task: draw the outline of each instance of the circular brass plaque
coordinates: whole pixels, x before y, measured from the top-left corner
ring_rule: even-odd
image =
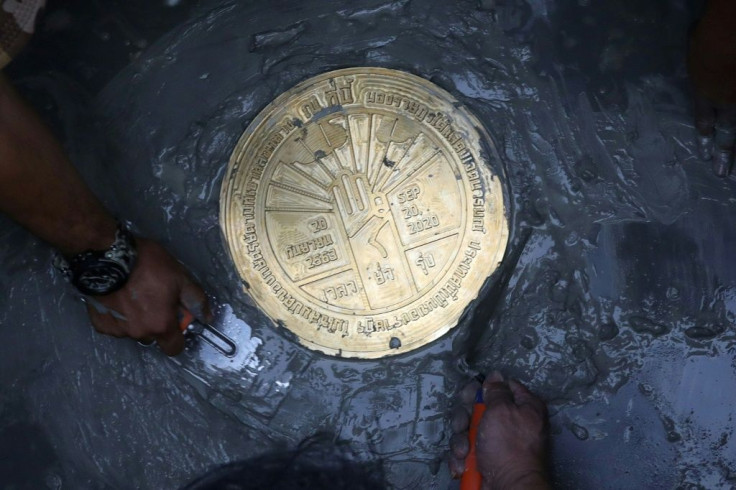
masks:
[[[345,357],[374,358],[410,351],[440,337],[457,324],[460,316],[503,257],[508,237],[502,186],[484,160],[493,146],[481,123],[445,91],[424,79],[399,71],[377,68],[353,68],[326,73],[305,81],[277,98],[257,116],[242,136],[232,156],[221,194],[221,224],[234,262],[248,292],[267,315],[295,334],[304,345],[328,354]]]

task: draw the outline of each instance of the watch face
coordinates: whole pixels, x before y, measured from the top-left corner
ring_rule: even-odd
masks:
[[[127,275],[123,267],[114,262],[104,261],[97,261],[94,263],[89,263],[84,264],[83,271],[76,275],[74,284],[82,293],[90,295],[97,295],[108,294],[121,288],[127,279]]]

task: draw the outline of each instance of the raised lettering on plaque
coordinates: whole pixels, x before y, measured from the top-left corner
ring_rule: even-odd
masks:
[[[492,141],[478,120],[449,94],[422,78],[394,70],[375,68],[355,68],[330,72],[305,81],[277,98],[255,118],[243,135],[233,153],[223,185],[221,200],[221,224],[234,263],[248,292],[268,317],[283,324],[307,347],[341,357],[375,358],[411,351],[449,332],[502,259],[509,235],[502,186],[490,159],[497,159]]]

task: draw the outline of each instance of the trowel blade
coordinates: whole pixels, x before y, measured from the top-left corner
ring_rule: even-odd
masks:
[[[478,358],[488,344],[489,339],[493,333],[492,322],[498,319],[500,312],[498,307],[507,290],[509,282],[515,271],[521,256],[532,234],[532,228],[526,228],[520,232],[520,237],[516,245],[507,249],[507,254],[502,261],[501,265],[497,270],[497,277],[486,296],[488,301],[479,303],[471,325],[464,350],[467,354],[460,366],[470,372],[474,367]]]

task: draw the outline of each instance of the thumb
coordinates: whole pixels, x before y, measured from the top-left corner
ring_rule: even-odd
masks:
[[[186,278],[182,286],[179,300],[181,305],[191,312],[197,320],[206,323],[212,323],[213,317],[207,296],[201,287],[190,279]]]

